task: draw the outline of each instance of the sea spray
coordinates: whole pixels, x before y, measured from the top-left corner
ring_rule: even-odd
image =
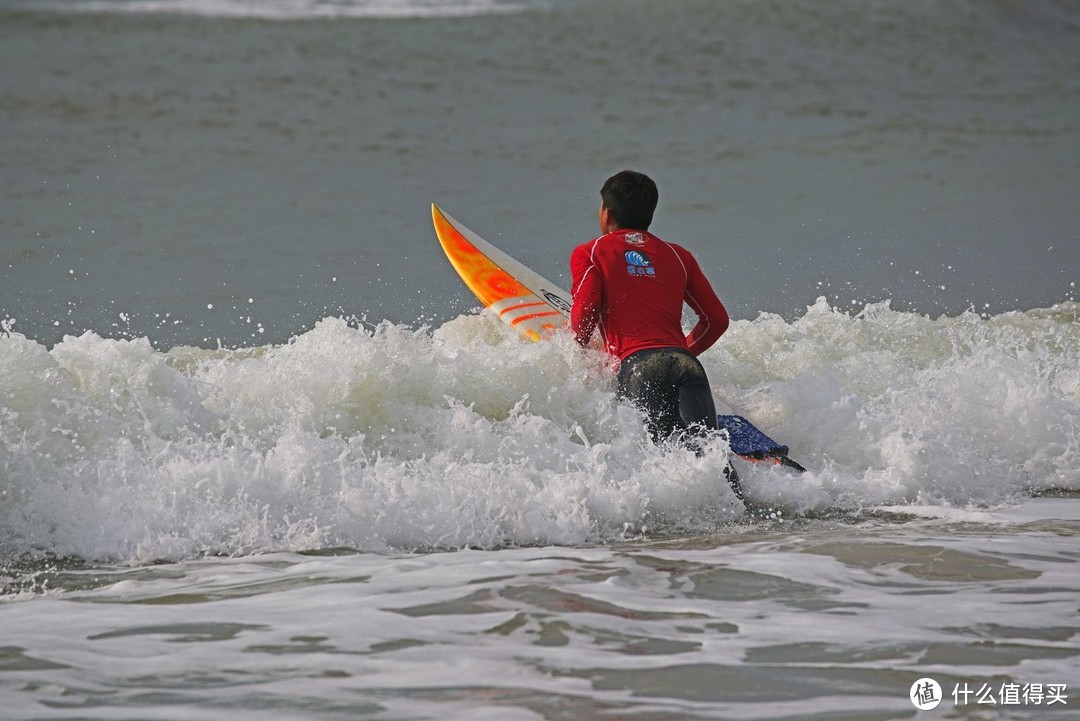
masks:
[[[986,319],[973,312],[937,318],[892,310],[887,302],[869,305],[853,316],[819,301],[791,324],[767,314],[752,322],[738,322],[705,362],[717,390],[767,431],[817,461],[809,466],[831,469],[832,503],[867,504],[923,501],[956,505],[993,503],[1019,492],[1076,487],[1080,394],[1076,383],[1080,369],[1080,304],[1066,303],[1051,309],[1008,313]]]
[[[146,339],[114,340],[87,333],[49,348],[11,331],[0,335],[0,522],[4,557],[67,556],[123,562],[343,547],[380,551],[521,545],[603,543],[634,534],[722,533],[743,523],[740,506],[723,481],[724,442],[701,458],[685,451],[659,451],[648,442],[636,411],[614,401],[610,365],[600,354],[579,349],[567,334],[544,343],[525,343],[491,316],[464,315],[433,329],[389,324],[366,327],[329,317],[285,344],[217,351],[182,347],[159,353]],[[733,324],[728,334],[702,358],[718,395],[785,444],[810,471],[800,476],[773,465],[738,463],[750,497],[794,515],[912,504],[978,508],[1033,493],[1080,488],[1077,458],[1080,430],[1080,304],[984,318],[972,313],[934,319],[875,304],[852,316],[820,301],[791,323],[771,314]]]

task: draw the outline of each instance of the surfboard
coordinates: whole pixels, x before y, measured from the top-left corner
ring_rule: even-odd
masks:
[[[468,287],[481,302],[501,319],[531,340],[536,340],[565,325],[571,309],[571,298],[567,292],[486,241],[433,204],[432,213],[436,234],[451,264]]]
[[[443,211],[436,204],[432,204],[432,215],[436,235],[450,263],[466,285],[481,302],[504,322],[527,338],[537,341],[566,325],[572,305],[570,294],[490,243]],[[770,460],[799,471],[806,469],[788,457],[789,448],[776,442],[743,417],[736,414],[719,399],[714,399],[717,406],[719,427],[727,431],[732,452],[746,460],[755,461]]]

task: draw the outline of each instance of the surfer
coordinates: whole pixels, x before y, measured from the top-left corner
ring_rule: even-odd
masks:
[[[656,444],[677,440],[701,453],[703,439],[718,429],[715,406],[707,375],[697,356],[713,345],[729,327],[729,315],[691,253],[677,244],[669,243],[648,232],[659,197],[657,185],[645,174],[625,169],[609,178],[602,187],[599,211],[600,236],[575,248],[571,255],[572,293],[571,328],[579,345],[587,345],[598,328],[606,351],[619,359],[618,396],[632,401],[644,414],[649,435]],[[684,336],[681,321],[684,301],[698,315],[698,323]],[[725,472],[738,498],[744,499],[737,475],[730,464]]]

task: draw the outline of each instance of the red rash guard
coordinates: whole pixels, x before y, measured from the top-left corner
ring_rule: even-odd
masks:
[[[653,348],[684,348],[696,356],[708,349],[729,327],[729,315],[690,253],[679,245],[668,243],[645,231],[620,229],[574,248],[570,260],[573,302],[570,322],[578,343],[587,344],[595,328],[599,327],[606,349],[621,360],[637,351]],[[687,336],[683,335],[681,320],[684,300],[698,316],[698,322]]]

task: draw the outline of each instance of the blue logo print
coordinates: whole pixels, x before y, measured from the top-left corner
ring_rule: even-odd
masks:
[[[649,257],[643,252],[636,250],[627,250],[624,255],[627,265],[627,271],[630,276],[655,276],[655,270]]]

